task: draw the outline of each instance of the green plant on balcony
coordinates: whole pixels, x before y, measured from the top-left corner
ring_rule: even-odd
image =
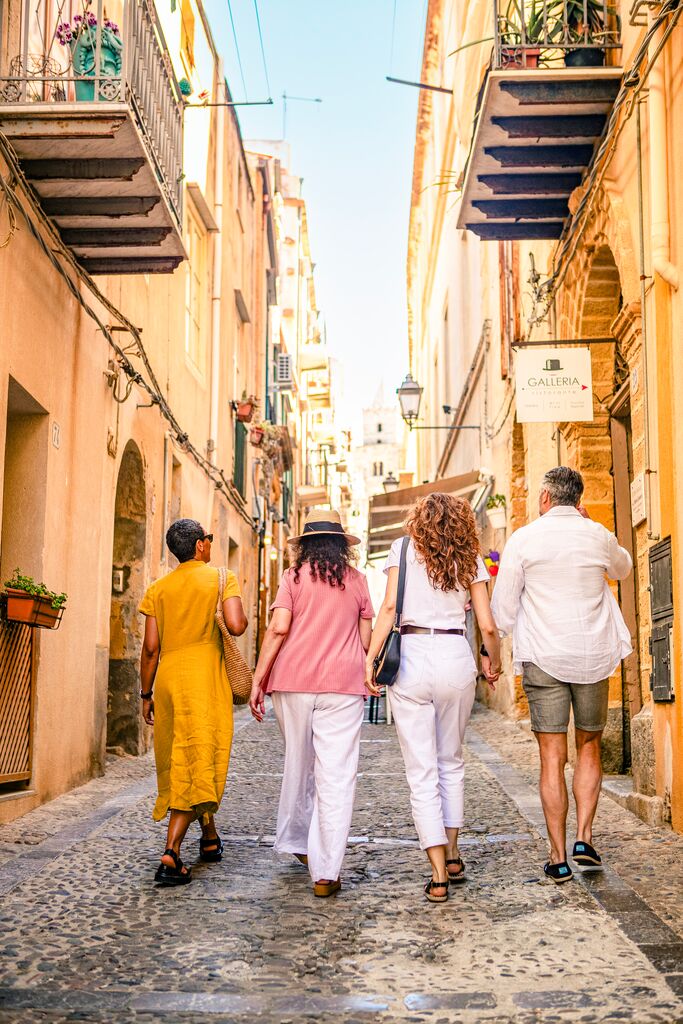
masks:
[[[565,66],[599,66],[604,64],[605,51],[604,46],[612,34],[607,27],[607,20],[613,18],[618,29],[619,17],[616,8],[607,5],[601,0],[563,0],[562,7],[567,41],[575,47],[565,52]]]
[[[99,27],[96,18],[90,10],[83,15],[75,15],[71,23],[65,21],[57,25],[56,32],[57,38],[62,45],[70,47],[73,74],[79,77],[74,86],[76,101],[92,101],[95,97],[95,83],[84,79],[93,79],[98,76],[102,79],[119,79],[122,71],[122,54],[123,46],[118,25],[108,19]],[[113,81],[108,83],[100,82],[98,99],[108,101],[120,98],[120,87],[118,82]],[[96,70],[98,35],[100,47],[99,71]]]

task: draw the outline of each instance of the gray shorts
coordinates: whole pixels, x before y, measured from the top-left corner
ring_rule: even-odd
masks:
[[[567,733],[571,706],[573,710],[575,728],[588,732],[601,732],[606,726],[608,710],[608,679],[592,683],[574,684],[557,680],[531,662],[524,662],[522,684],[529,703],[532,731],[539,733]]]

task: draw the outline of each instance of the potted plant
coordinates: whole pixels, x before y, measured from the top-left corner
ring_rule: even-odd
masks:
[[[604,44],[609,33],[606,27],[606,17],[619,18],[616,9],[605,5],[602,0],[565,0],[565,25],[569,41],[576,44],[575,48],[565,51],[564,63],[566,67],[585,67],[602,66],[605,62],[605,48],[599,44]]]
[[[258,401],[254,395],[247,396],[246,390],[244,391],[241,399],[233,404],[237,420],[244,423],[250,423],[253,417]]]
[[[255,447],[260,447],[262,444],[265,432],[264,424],[258,424],[251,427],[250,432],[250,443]]]
[[[500,494],[495,494],[488,497],[486,508],[486,514],[490,524],[493,529],[500,529],[505,527],[506,523],[506,499],[504,495]]]
[[[505,13],[499,17],[499,29],[501,44],[501,65],[506,68],[537,69],[541,53],[541,43],[547,42],[550,29],[546,8],[542,0],[510,0]]]
[[[497,550],[491,549],[484,557],[485,564],[490,576],[494,579],[497,575],[499,570],[500,554]]]
[[[37,627],[54,629],[59,627],[68,595],[48,590],[44,583],[38,583],[31,577],[23,574],[17,568],[11,579],[6,582],[6,618],[10,621],[18,622]]]
[[[82,77],[74,83],[76,101],[93,101],[95,97],[95,83],[83,80],[84,76],[93,80],[97,75],[108,78],[120,78],[122,71],[122,52],[123,46],[118,25],[108,19],[99,27],[96,16],[90,11],[86,11],[85,15],[75,15],[72,22],[60,22],[56,29],[56,36],[61,44],[70,47],[74,75]],[[120,89],[112,90],[100,84],[98,99],[109,101],[120,98]],[[100,41],[100,64],[98,74],[95,69],[98,39],[98,34]]]

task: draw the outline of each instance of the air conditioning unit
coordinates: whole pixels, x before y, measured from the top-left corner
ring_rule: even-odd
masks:
[[[276,378],[275,382],[278,388],[283,390],[294,389],[294,371],[292,357],[290,353],[279,353],[276,358]]]

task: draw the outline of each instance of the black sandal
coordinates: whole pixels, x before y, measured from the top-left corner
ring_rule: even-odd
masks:
[[[598,867],[602,867],[602,860],[600,856],[592,845],[584,841],[576,841],[573,848],[572,856],[574,861],[583,866]]]
[[[448,899],[448,888],[449,884],[448,880],[444,882],[439,882],[431,879],[426,882],[424,887],[424,891],[427,901],[434,903],[445,903]],[[437,896],[432,894],[432,889],[438,889],[441,888],[447,890],[443,896]]]
[[[453,865],[460,866],[460,870],[456,873],[448,872],[449,884],[457,884],[466,880],[465,871],[465,865],[463,859],[459,857],[456,859],[450,859],[446,860],[446,866]]]
[[[157,883],[163,886],[175,886],[187,884],[192,881],[192,871],[190,867],[183,871],[184,865],[178,854],[173,849],[169,848],[164,851],[163,856],[170,856],[173,860],[175,866],[172,868],[162,862],[159,866],[155,874],[154,878]]]
[[[573,878],[573,873],[566,860],[557,864],[552,864],[549,862],[544,865],[544,871],[545,875],[553,880],[557,884],[562,884],[569,881]]]
[[[200,838],[200,859],[205,862],[216,863],[221,861],[224,850],[223,844],[221,839],[218,835],[214,838]]]

